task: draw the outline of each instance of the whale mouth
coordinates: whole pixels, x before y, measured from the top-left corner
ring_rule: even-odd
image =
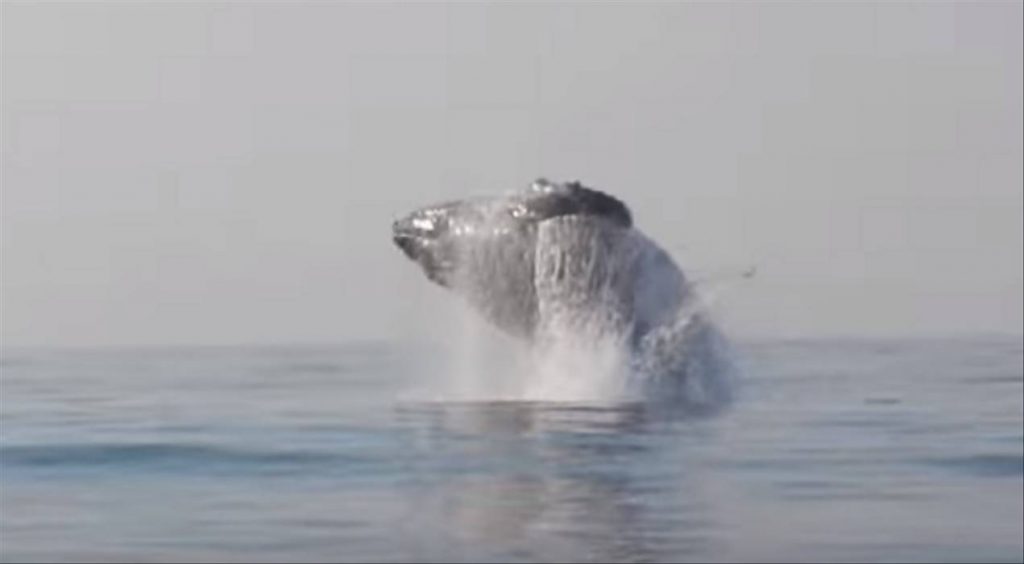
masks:
[[[429,226],[410,218],[394,221],[392,239],[396,246],[411,260],[420,265],[428,279],[443,286],[449,286],[450,273],[453,269],[453,264],[439,256],[437,252],[436,230]]]
[[[413,215],[394,221],[392,228],[392,240],[406,256],[413,260],[419,260],[423,253],[424,248],[437,236],[438,232],[436,221]]]
[[[418,250],[417,237],[413,235],[396,232],[393,236],[393,241],[404,254],[410,259],[414,260],[417,258]]]

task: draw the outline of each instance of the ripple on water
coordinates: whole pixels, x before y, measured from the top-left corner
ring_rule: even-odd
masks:
[[[188,443],[97,443],[83,444],[18,445],[0,448],[0,460],[4,469],[14,472],[20,469],[29,471],[72,472],[90,471],[105,472],[116,468],[118,475],[134,472],[165,472],[186,474],[283,474],[341,467],[365,466],[373,461],[363,457],[315,451],[291,450],[261,450]]]
[[[996,453],[949,457],[924,458],[918,462],[933,467],[973,477],[985,478],[1006,477],[1019,477],[1024,476],[1024,455],[1020,455]]]

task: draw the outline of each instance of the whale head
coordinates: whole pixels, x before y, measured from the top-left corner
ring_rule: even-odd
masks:
[[[594,221],[618,231],[629,230],[632,224],[631,213],[624,203],[614,197],[574,182],[558,184],[540,178],[524,190],[493,197],[450,201],[421,208],[393,222],[393,242],[410,259],[419,265],[429,280],[466,298],[490,321],[510,333],[527,337],[533,334],[539,312],[536,282],[538,243],[552,224],[562,221]]]
[[[495,257],[517,250],[532,251],[531,238],[535,236],[537,223],[554,218],[575,215],[601,217],[620,227],[629,228],[632,224],[631,213],[624,203],[609,195],[584,186],[578,182],[554,183],[544,179],[537,179],[526,190],[495,197],[449,201],[420,208],[393,222],[392,240],[407,257],[421,266],[428,279],[442,286],[453,287],[457,272],[469,256],[490,253]]]

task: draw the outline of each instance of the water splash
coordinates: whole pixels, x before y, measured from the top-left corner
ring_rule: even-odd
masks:
[[[458,334],[453,336],[451,374],[445,386],[450,397],[462,400],[517,400],[606,403],[638,400],[674,403],[700,407],[722,405],[731,397],[732,363],[726,342],[709,319],[709,308],[718,298],[705,285],[699,294],[665,252],[636,230],[610,226],[604,219],[587,216],[564,216],[536,224],[510,244],[505,236],[495,246],[476,238],[473,245],[460,249],[452,284],[467,301],[458,311]],[[526,338],[513,338],[483,322],[480,313],[489,320],[499,319],[504,326],[528,327]],[[520,228],[500,219],[485,228],[504,236],[503,229]]]

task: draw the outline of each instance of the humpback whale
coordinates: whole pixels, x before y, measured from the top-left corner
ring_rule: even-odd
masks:
[[[634,368],[651,377],[646,380],[663,388],[685,389],[687,398],[721,396],[725,389],[711,381],[724,365],[724,341],[706,316],[691,285],[671,256],[634,226],[631,210],[620,199],[577,182],[556,183],[540,178],[524,190],[493,197],[456,200],[423,207],[393,222],[392,240],[406,256],[421,267],[427,279],[463,297],[483,318],[510,335],[542,346],[568,338],[601,347],[620,346],[629,352]]]

